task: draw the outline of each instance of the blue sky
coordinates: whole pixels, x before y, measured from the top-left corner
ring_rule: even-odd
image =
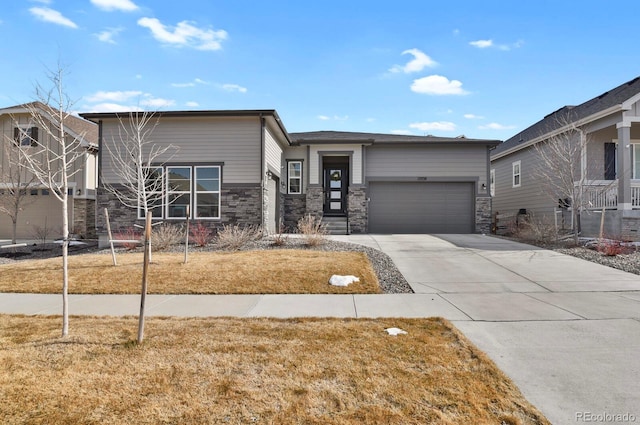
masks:
[[[640,4],[637,0],[601,1],[427,1],[329,0],[314,2],[273,0],[268,2],[197,0],[167,1],[135,0],[13,0],[0,7],[0,33],[5,57],[1,69],[0,108],[33,100],[35,83],[47,85],[46,68],[56,69],[60,62],[67,72],[65,88],[78,112],[102,111],[224,109],[276,109],[290,132],[324,130],[352,131],[506,139],[560,107],[583,102],[640,75],[640,58],[637,33]]]

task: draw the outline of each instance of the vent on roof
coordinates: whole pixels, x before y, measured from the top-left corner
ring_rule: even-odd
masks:
[[[605,92],[599,96],[598,95],[597,99],[601,99],[606,96],[609,92],[608,90],[607,92]]]
[[[455,137],[458,139],[466,139],[466,136],[463,134],[460,135]]]

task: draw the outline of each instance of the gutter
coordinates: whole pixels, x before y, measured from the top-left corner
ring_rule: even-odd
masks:
[[[265,189],[265,180],[264,178],[266,170],[265,169],[265,133],[266,121],[262,113],[259,115],[260,125],[260,184],[261,192],[260,197],[261,225],[263,228],[263,234],[265,231],[264,226],[269,223],[265,223],[265,207],[264,203]]]

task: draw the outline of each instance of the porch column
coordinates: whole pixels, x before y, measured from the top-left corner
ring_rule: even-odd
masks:
[[[630,132],[632,123],[623,121],[616,125],[618,134],[618,147],[617,152],[618,158],[618,168],[617,172],[618,184],[618,210],[632,210],[631,188],[630,184],[631,180],[631,162],[630,143],[631,139]]]

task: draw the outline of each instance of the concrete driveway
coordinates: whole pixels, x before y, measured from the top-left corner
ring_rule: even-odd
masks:
[[[417,294],[428,294],[449,304],[468,317],[462,320],[454,315],[447,317],[506,373],[513,379],[525,396],[555,424],[596,423],[640,423],[640,276],[527,245],[482,235],[352,235],[343,239],[377,248],[388,253]]]

